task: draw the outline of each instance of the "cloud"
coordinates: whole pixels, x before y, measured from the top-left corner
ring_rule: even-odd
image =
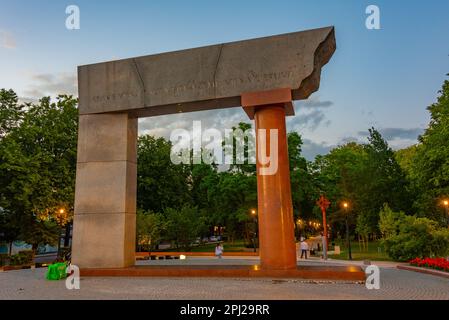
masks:
[[[0,30],[0,46],[1,48],[10,49],[15,49],[16,47],[16,41],[12,34],[9,32],[4,30]]]
[[[306,110],[302,109],[296,111],[296,116],[287,118],[287,126],[288,130],[293,131],[302,131],[305,129],[312,131],[316,130],[322,124],[326,126],[330,125],[330,120],[326,120],[325,114],[321,109],[316,109]]]
[[[329,145],[324,142],[318,143],[313,141],[309,139],[303,139],[302,154],[306,159],[310,161],[314,160],[317,155],[324,155],[328,153],[331,149],[335,147],[334,145]]]
[[[203,131],[209,128],[215,128],[219,130],[223,133],[225,129],[230,129],[238,125],[239,122],[253,123],[240,106],[235,108],[231,108],[188,113],[184,113],[145,118],[139,119],[139,135],[148,134],[158,137],[162,137],[169,139],[172,131],[176,129],[184,129],[190,132],[192,131],[193,121],[201,121],[201,126]],[[320,101],[315,99],[297,102],[296,117],[287,117],[287,132],[295,131],[300,132],[305,129],[313,131],[322,125],[327,126],[331,123],[326,117],[322,109],[327,108],[334,104],[330,101]],[[308,139],[303,139],[304,142],[303,151],[304,156],[309,160],[313,160],[317,154],[326,154],[334,147],[323,142],[319,143]]]
[[[420,128],[382,128],[384,129],[379,129],[379,131],[385,140],[389,141],[398,140],[411,140],[416,141],[419,135],[421,135],[424,131],[424,129]],[[368,135],[368,131],[360,131],[357,133],[361,136],[366,136]]]
[[[201,121],[201,126],[203,131],[209,128],[216,128],[224,133],[224,129],[230,129],[234,126],[237,126],[239,122],[251,122],[241,108],[228,108],[230,109],[213,110],[189,113],[176,114],[145,118],[139,119],[139,135],[148,134],[158,137],[163,137],[169,140],[171,132],[175,129],[184,129],[190,132],[192,131],[193,121]],[[308,139],[303,139],[303,156],[309,160],[313,160],[317,154],[325,155],[335,146],[326,144],[325,142],[318,143]],[[309,116],[308,119],[299,120],[300,117],[288,118],[292,120],[298,118],[300,125],[305,125],[310,122],[321,123],[318,119],[310,120],[315,116]],[[290,125],[287,131],[293,131]]]
[[[331,121],[326,119],[325,113],[322,109],[331,107],[334,103],[331,101],[322,101],[316,97],[312,97],[311,99],[298,101],[294,103],[295,107],[296,116],[287,118],[287,124],[288,130],[299,131],[306,129],[313,131],[317,129],[320,125],[329,126]]]
[[[333,106],[334,103],[331,101],[320,101],[319,99],[315,98],[311,98],[307,100],[298,101],[294,104],[299,108],[304,108],[302,107],[309,108],[328,108],[332,106]]]
[[[171,133],[175,129],[183,129],[191,131],[193,126],[193,121],[201,121],[201,126],[203,131],[209,128],[214,128],[224,132],[224,129],[230,129],[238,125],[239,122],[243,122],[250,123],[251,121],[241,107],[233,108],[186,113],[175,114],[139,119],[139,134],[147,134],[154,135],[157,137],[169,138]]]
[[[20,98],[23,101],[35,101],[45,96],[50,96],[54,97],[60,94],[65,94],[77,96],[77,78],[75,73],[60,72],[62,73],[50,74],[32,74],[30,77],[30,82],[32,83],[24,92],[24,96]]]
[[[345,144],[353,142],[358,143],[363,143],[366,141],[362,141],[361,137],[360,137],[348,136],[350,137],[346,137],[342,138],[339,144]]]
[[[237,126],[239,122],[244,122],[248,123],[252,122],[247,116],[241,107],[186,113],[160,116],[148,118],[143,118],[139,120],[139,134],[150,134],[159,137],[169,138],[172,130],[177,129],[181,129],[192,130],[193,121],[201,121],[202,129],[215,128],[221,131]],[[326,120],[325,113],[320,109],[330,107],[333,103],[329,101],[324,101],[312,100],[312,102],[301,102],[300,105],[307,104],[307,108],[297,108],[296,112],[297,116],[287,118],[287,131],[300,131],[307,129],[313,131],[321,125],[329,126],[330,120]],[[41,75],[37,78],[42,82],[51,82],[52,79],[45,75]],[[311,107],[314,104],[315,108]]]

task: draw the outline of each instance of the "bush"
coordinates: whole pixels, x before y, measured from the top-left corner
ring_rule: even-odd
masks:
[[[393,224],[397,226],[397,231],[390,230],[389,234],[385,237],[383,241],[387,254],[393,259],[399,261],[408,261],[417,257],[421,258],[428,257],[439,257],[449,255],[449,230],[438,228],[437,222],[424,218],[418,218],[411,216],[400,215],[392,213],[396,219]]]
[[[9,255],[7,254],[0,254],[0,266],[2,266],[6,265],[9,259]]]
[[[140,210],[137,212],[136,223],[137,247],[138,251],[154,251],[158,246],[162,238],[162,233],[166,231],[167,223],[164,219],[163,215],[157,213],[147,212]]]
[[[34,255],[33,251],[28,250],[26,251],[21,251],[17,254],[10,257],[10,265],[22,265],[31,264],[33,261]]]
[[[191,251],[192,244],[196,239],[199,236],[205,231],[206,225],[203,217],[201,217],[197,207],[193,207],[186,205],[180,209],[167,208],[165,211],[167,222],[166,227],[167,239],[174,239],[177,249],[181,248],[185,251]]]

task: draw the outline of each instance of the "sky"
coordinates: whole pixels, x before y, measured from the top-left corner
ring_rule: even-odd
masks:
[[[167,0],[140,0],[126,1],[0,0],[0,88],[14,89],[22,100],[35,100],[45,95],[72,94],[77,96],[77,66],[105,61],[132,57],[298,31],[333,25],[336,33],[337,49],[329,63],[323,68],[320,89],[307,100],[295,102],[296,116],[287,118],[287,131],[298,131],[304,139],[303,153],[310,161],[315,155],[327,153],[332,147],[350,141],[365,142],[369,127],[375,126],[394,149],[399,149],[414,144],[429,122],[429,117],[426,107],[434,102],[449,70],[449,0],[443,0],[370,0],[316,0],[302,1],[228,0],[224,1],[200,0],[171,1]],[[139,119],[139,132],[168,137],[174,128],[192,129],[192,121],[201,119],[203,128],[213,127],[221,129],[230,128],[242,121],[250,122],[241,107],[219,110]],[[366,7],[374,4],[380,9],[380,30],[366,29]],[[70,5],[77,5],[80,10],[80,30],[66,29],[66,8]]]

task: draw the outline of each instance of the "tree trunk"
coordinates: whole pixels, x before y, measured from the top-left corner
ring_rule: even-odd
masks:
[[[70,236],[71,224],[69,221],[66,225],[65,232],[64,243],[64,247],[69,247],[70,240]]]
[[[38,244],[32,244],[32,253],[33,251],[32,256],[32,262],[34,262],[34,258],[35,258],[37,252]]]

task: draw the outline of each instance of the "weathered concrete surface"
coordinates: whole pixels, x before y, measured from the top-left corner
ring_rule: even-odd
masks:
[[[305,99],[319,87],[321,69],[329,60],[336,48],[334,30],[333,26],[318,29],[191,49],[90,65],[80,66],[78,72],[80,102],[79,106],[80,114],[89,114],[109,112],[131,112],[135,116],[147,116],[241,106],[241,93],[287,88],[291,89],[293,100]]]
[[[79,126],[77,175],[76,181],[72,262],[80,267],[126,267],[134,264],[135,243],[136,203],[136,189],[137,169],[136,162],[137,118],[131,118],[125,113],[81,115]]]

